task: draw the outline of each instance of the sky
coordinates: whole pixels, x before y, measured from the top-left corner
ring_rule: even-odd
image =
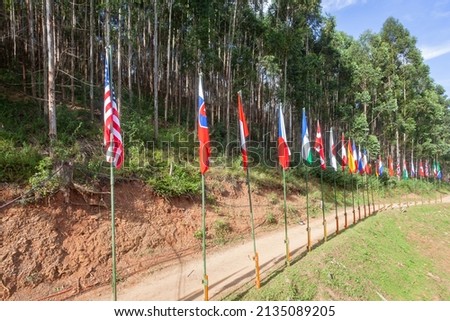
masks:
[[[356,39],[366,30],[370,30],[375,33],[380,32],[383,24],[388,17],[395,17],[404,26],[417,41],[416,46],[421,50],[424,61],[430,68],[430,75],[434,82],[443,86],[446,91],[446,95],[450,98],[450,0],[322,0],[323,13],[336,17],[336,29],[352,36]]]

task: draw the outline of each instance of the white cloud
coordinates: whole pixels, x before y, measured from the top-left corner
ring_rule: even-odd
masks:
[[[322,3],[322,7],[325,12],[336,11],[338,11],[346,7],[357,4],[358,3],[366,3],[367,0],[323,0]]]
[[[442,45],[432,46],[424,46],[420,48],[424,60],[429,60],[450,53],[450,42]]]

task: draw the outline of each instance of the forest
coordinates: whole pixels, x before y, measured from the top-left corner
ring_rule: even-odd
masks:
[[[237,93],[241,91],[254,154],[277,163],[270,146],[277,138],[277,109],[282,105],[286,119],[286,131],[291,150],[300,152],[302,108],[307,110],[311,138],[315,137],[316,121],[320,120],[322,133],[329,133],[331,126],[338,137],[343,133],[368,151],[371,159],[393,157],[397,162],[424,159],[440,161],[445,176],[450,164],[450,101],[442,86],[435,83],[412,34],[394,17],[388,17],[379,32],[366,31],[357,39],[337,30],[334,17],[323,14],[320,0],[153,0],[79,0],[63,1],[41,0],[4,0],[0,15],[0,147],[1,182],[36,182],[52,173],[56,164],[69,163],[78,169],[74,174],[78,178],[99,175],[105,167],[102,143],[104,75],[106,48],[111,48],[112,79],[121,119],[125,150],[125,163],[120,175],[142,177],[155,183],[170,166],[170,172],[180,176],[198,173],[197,164],[196,121],[199,76],[202,75],[211,141],[216,142],[213,154],[216,165],[233,161],[239,137],[237,106]],[[193,163],[190,172],[179,164]]]

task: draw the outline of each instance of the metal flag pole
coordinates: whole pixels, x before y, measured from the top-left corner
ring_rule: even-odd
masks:
[[[336,229],[336,234],[339,234],[339,222],[337,204],[337,192],[336,179],[336,175],[334,175],[334,195],[335,207],[335,211]]]
[[[201,175],[202,179],[202,232],[202,243],[203,265],[203,279],[202,281],[204,289],[204,301],[208,301],[209,300],[208,289],[208,277],[206,267],[206,220],[205,199],[205,179],[204,174]]]
[[[254,218],[252,204],[251,192],[250,179],[249,171],[248,167],[246,168],[247,182],[248,191],[251,223],[251,232],[252,236],[254,253],[255,269],[255,280],[256,288],[260,289],[260,273],[259,262],[259,258],[256,247],[255,231],[254,222]]]
[[[112,288],[113,300],[117,302],[117,288],[116,265],[116,255],[115,232],[115,214],[114,191],[114,181],[115,183],[114,174],[114,163],[112,160],[110,163],[110,182],[111,204],[111,245],[112,267]],[[112,66],[108,65],[109,81],[110,91],[112,100],[114,98],[111,67]],[[114,142],[113,125],[111,122],[110,127],[110,147],[108,152],[112,152],[114,148]],[[111,50],[110,46],[107,46],[107,50],[108,60],[111,64]]]
[[[308,179],[309,173],[307,165],[306,167],[306,175],[305,173],[306,179],[305,178],[306,184],[306,202],[307,222],[307,247],[309,253],[311,250],[311,232],[310,223],[309,204],[309,196],[308,183]]]
[[[322,206],[323,220],[324,238],[325,243],[327,240],[327,226],[325,214],[325,208],[323,188],[323,170],[320,171],[321,175],[321,198]]]
[[[289,265],[290,265],[290,261],[289,244],[288,234],[287,223],[287,207],[286,200],[287,196],[286,189],[286,177],[285,170],[283,167],[283,176],[284,196],[284,219],[285,233],[285,237],[286,257],[286,264]]]

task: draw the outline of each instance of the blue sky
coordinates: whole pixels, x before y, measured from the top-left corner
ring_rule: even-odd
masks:
[[[409,30],[410,34],[417,39],[417,46],[421,51],[426,64],[430,67],[430,73],[436,84],[442,85],[446,91],[446,95],[450,98],[450,0],[322,0],[323,13],[336,17],[337,30],[343,31],[357,39],[364,31],[369,30],[378,33],[386,19],[391,16],[399,20],[402,25]]]

